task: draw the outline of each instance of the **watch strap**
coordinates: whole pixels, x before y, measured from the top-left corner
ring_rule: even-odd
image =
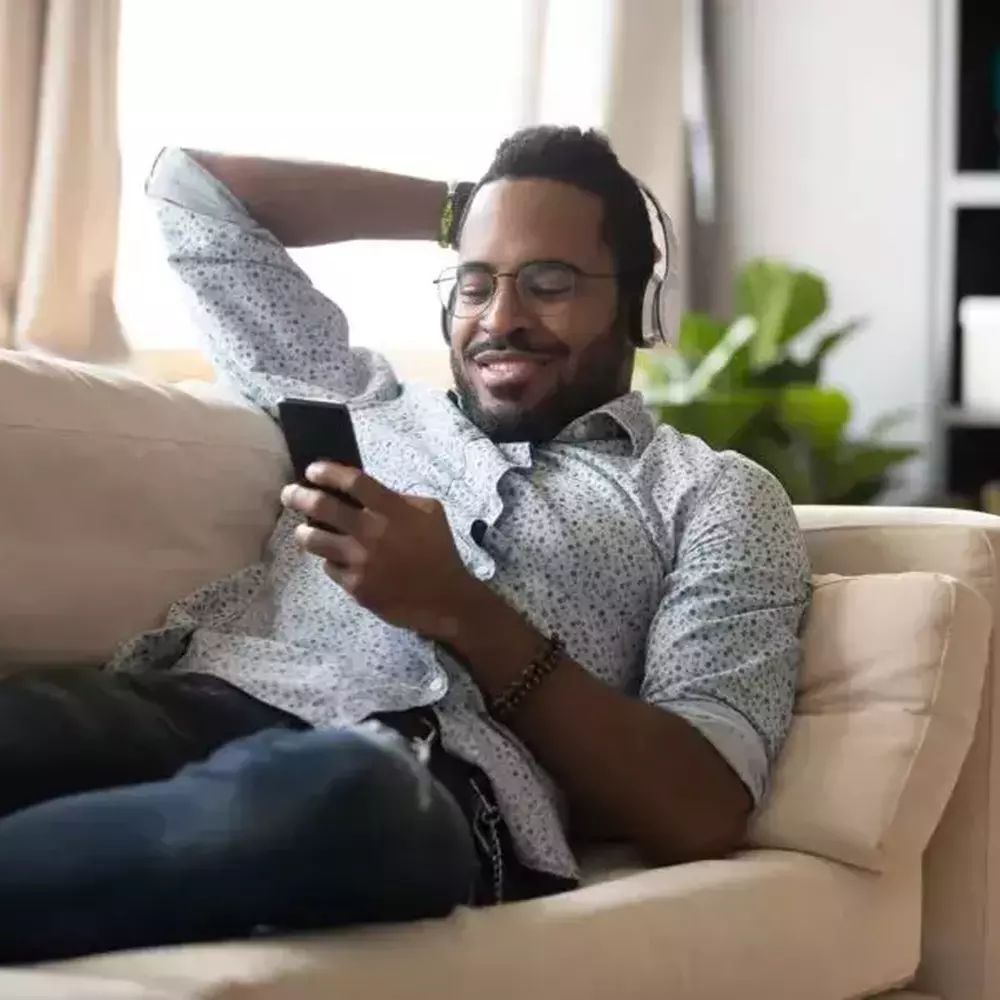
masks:
[[[439,224],[438,243],[442,248],[456,249],[458,233],[466,205],[475,185],[469,182],[451,182],[448,186],[446,197],[443,204]]]

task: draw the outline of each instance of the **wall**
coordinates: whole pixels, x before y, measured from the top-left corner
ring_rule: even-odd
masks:
[[[872,323],[830,361],[827,377],[853,394],[859,430],[888,409],[912,408],[915,412],[899,436],[925,443],[930,439],[930,321],[934,57],[934,0],[719,0],[714,37],[720,77],[716,104],[720,108],[721,194],[725,239],[734,261],[762,255],[781,256],[820,271],[830,282],[836,319],[866,314]],[[907,494],[919,494],[927,479],[927,463],[917,461],[909,471]]]

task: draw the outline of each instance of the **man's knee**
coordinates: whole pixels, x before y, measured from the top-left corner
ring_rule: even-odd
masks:
[[[374,735],[359,729],[307,731],[267,730],[229,744],[203,762],[185,768],[175,779],[175,787],[185,801],[198,804],[197,808],[180,810],[181,821],[167,832],[167,839],[205,836],[216,842],[222,837],[271,851],[286,845],[302,852],[314,846],[324,849],[346,838],[353,840],[420,833],[421,823],[431,826],[461,825],[461,818],[449,813],[454,804],[398,737]]]
[[[476,855],[468,825],[451,797],[397,738],[350,730],[296,732],[269,730],[228,745],[201,764],[186,767],[170,784],[172,805],[164,811],[163,849],[169,866],[185,872],[193,867],[216,873],[237,872],[325,909],[328,900],[352,900],[354,919],[377,919],[383,913],[405,918],[443,914],[467,899],[475,878]]]

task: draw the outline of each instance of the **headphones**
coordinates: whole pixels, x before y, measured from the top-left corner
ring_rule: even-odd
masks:
[[[681,284],[678,266],[680,254],[679,245],[671,219],[650,189],[642,182],[633,176],[634,181],[643,196],[655,224],[651,227],[656,254],[653,270],[643,295],[641,314],[641,342],[636,346],[651,347],[674,340],[679,329]],[[441,328],[445,341],[450,343],[450,310],[441,308]],[[657,242],[657,228],[660,238]],[[453,288],[452,297],[457,293]]]
[[[645,199],[658,226],[662,243],[657,242],[656,225],[652,226],[657,253],[657,259],[643,296],[641,347],[652,347],[658,344],[671,342],[677,334],[680,320],[680,305],[679,244],[670,218],[650,189],[637,178],[633,178]]]

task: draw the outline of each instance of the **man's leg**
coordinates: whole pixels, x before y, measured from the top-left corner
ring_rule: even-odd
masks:
[[[262,926],[289,931],[440,916],[469,900],[476,875],[476,856],[466,819],[449,794],[415,758],[401,737],[363,729],[300,731],[269,730],[228,745],[203,762],[185,768],[170,780],[61,799],[26,809],[0,821],[0,962],[29,962],[122,948],[243,936]]]
[[[135,675],[111,673],[90,668],[50,668],[27,670],[0,676],[0,817],[33,804],[69,794],[167,778],[188,763],[202,759],[225,743],[263,729],[281,726],[306,728],[304,722],[262,703],[222,681],[206,675],[153,672]]]

